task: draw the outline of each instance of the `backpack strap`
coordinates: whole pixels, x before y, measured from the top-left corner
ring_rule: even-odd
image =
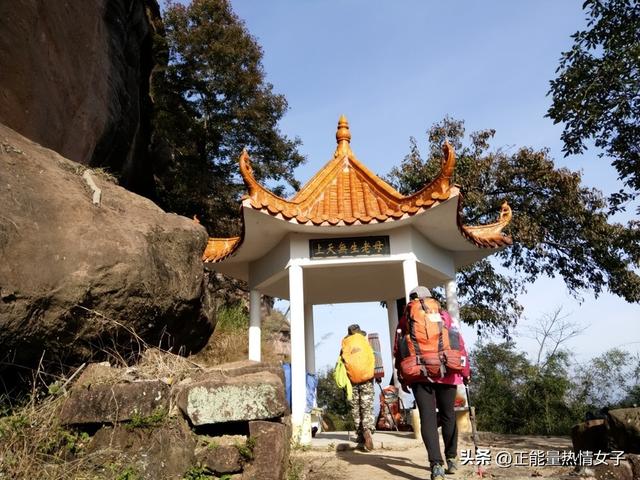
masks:
[[[443,321],[442,321],[440,322],[439,323],[439,329],[438,350],[439,355],[444,350],[443,337]],[[442,361],[442,357],[440,357],[440,372],[441,378],[445,376],[446,372],[446,368],[444,362]]]
[[[444,351],[443,330],[443,325],[444,319],[441,318],[441,320],[438,324],[439,335],[438,340],[438,352],[439,354]],[[446,373],[446,368],[441,357],[440,362],[440,377],[444,377]],[[428,309],[425,305],[424,301],[421,297],[419,300],[422,308],[425,313],[430,313],[430,309]]]
[[[407,322],[409,337],[414,347],[416,355],[421,355],[422,353],[418,342],[415,333],[415,327],[414,325],[415,321],[411,315],[411,311],[410,304],[408,304],[406,309],[407,313]]]

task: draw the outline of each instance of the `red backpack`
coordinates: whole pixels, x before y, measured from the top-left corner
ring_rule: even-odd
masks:
[[[404,404],[399,395],[398,389],[394,385],[390,385],[381,389],[380,398],[380,409],[376,425],[376,430],[385,431],[389,431],[393,430],[400,431],[406,431],[413,430],[407,421],[406,414],[407,410],[404,408]]]
[[[412,301],[406,306],[404,314],[404,331],[399,330],[396,336],[395,354],[397,363],[404,382],[408,384],[425,381],[429,378],[441,378],[452,372],[461,374],[465,376],[469,376],[469,362],[459,330],[452,326],[450,317],[446,311],[428,307],[423,299],[417,299]]]

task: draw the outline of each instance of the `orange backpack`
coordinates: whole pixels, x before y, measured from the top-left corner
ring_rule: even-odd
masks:
[[[439,309],[436,302],[428,300],[428,306],[423,299],[416,299],[409,303],[405,310],[406,326],[405,331],[398,334],[396,340],[396,357],[403,380],[407,384],[424,381],[430,378],[441,378],[452,372],[464,374],[468,374],[468,362],[467,355],[458,330],[449,328],[445,319],[448,313]]]
[[[374,353],[367,338],[363,335],[358,333],[345,337],[342,341],[342,348],[341,353],[347,372],[348,377],[352,384],[359,384],[373,379],[375,360]]]

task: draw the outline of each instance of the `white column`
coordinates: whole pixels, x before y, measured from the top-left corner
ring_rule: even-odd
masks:
[[[258,290],[252,289],[250,292],[250,302],[249,311],[250,315],[249,332],[249,351],[248,356],[249,360],[261,361],[261,295]]]
[[[315,357],[315,341],[314,332],[313,309],[313,304],[305,304],[304,308],[305,330],[305,361],[307,373],[314,374],[316,373]]]
[[[403,273],[405,292],[406,300],[409,304],[409,294],[412,289],[419,285],[417,269],[417,263],[415,258],[403,260]],[[407,394],[400,390],[399,389],[400,398],[404,401],[405,405],[409,405]]]
[[[399,390],[400,386],[395,367],[395,363],[393,357],[394,345],[394,341],[397,328],[398,324],[398,314],[397,310],[396,299],[385,300],[387,304],[388,322],[389,328],[391,360],[392,362],[391,366],[391,370],[393,374],[394,384]]]
[[[408,304],[409,301],[409,295],[410,291],[419,285],[418,281],[417,264],[415,258],[403,260],[403,273],[405,292],[406,300]]]
[[[302,432],[306,399],[305,335],[303,272],[301,265],[291,264],[289,268],[290,317],[291,357],[291,390],[292,394],[291,417],[294,443],[302,443],[311,438],[306,432]]]
[[[454,321],[458,323],[460,322],[460,316],[459,305],[457,297],[457,286],[455,278],[450,280],[445,283],[445,291],[447,303],[447,310]]]

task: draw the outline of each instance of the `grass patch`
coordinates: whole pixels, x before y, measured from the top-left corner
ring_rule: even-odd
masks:
[[[184,474],[183,480],[204,480],[214,478],[214,477],[205,467],[199,466],[193,466]]]
[[[244,444],[237,444],[236,447],[242,459],[246,462],[250,462],[254,457],[255,439],[250,437],[249,437]]]
[[[216,329],[217,330],[228,332],[236,332],[248,329],[249,323],[249,317],[248,313],[241,303],[237,303],[229,306],[223,306],[218,309],[216,313],[217,322]]]
[[[164,422],[167,417],[168,411],[162,407],[158,407],[149,415],[141,415],[137,412],[133,412],[133,415],[131,415],[131,419],[127,423],[127,428],[131,430],[135,428],[151,428],[156,427]]]
[[[73,431],[60,428],[57,431],[53,432],[49,438],[42,442],[39,448],[42,453],[49,455],[54,455],[58,452],[67,452],[72,455],[76,455],[88,444],[90,437],[88,433],[79,431]]]
[[[167,417],[168,413],[167,410],[162,407],[158,407],[149,415],[145,416],[141,415],[137,412],[134,412],[131,417],[131,420],[126,424],[127,428],[131,429],[142,428],[150,428],[155,427],[163,423]]]
[[[286,480],[304,480],[304,464],[302,460],[298,458],[291,457],[289,460],[289,463],[286,475]]]
[[[59,395],[37,400],[36,396],[32,396],[25,404],[0,417],[0,478],[56,478],[77,478],[86,466],[83,451],[90,439],[88,433],[65,429],[60,425],[59,412],[66,398]]]
[[[129,466],[119,472],[115,472],[115,480],[142,480],[142,477],[134,467]]]
[[[134,467],[128,466],[130,467],[127,467],[116,475],[115,479],[118,480],[141,480],[142,478],[138,472]]]
[[[246,359],[248,355],[248,331],[249,317],[247,312],[240,302],[232,306],[223,306],[218,309],[216,328],[207,345],[202,351],[190,358],[199,364],[212,366]],[[271,314],[262,319],[262,362],[274,362],[289,361],[288,337],[289,333],[289,326],[283,314],[274,309]]]

